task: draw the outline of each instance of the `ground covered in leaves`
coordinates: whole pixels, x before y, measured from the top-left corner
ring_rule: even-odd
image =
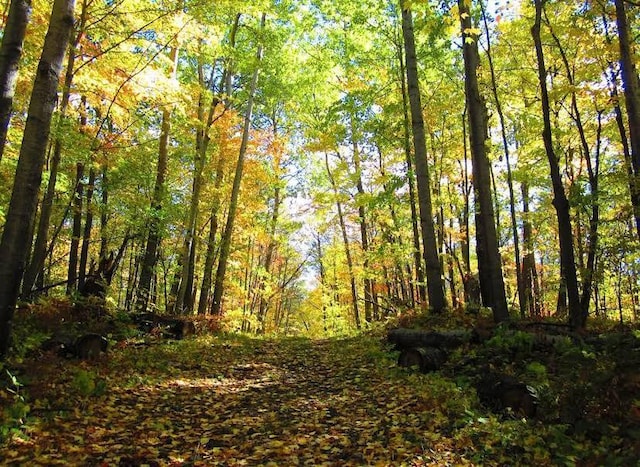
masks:
[[[614,426],[595,437],[563,422],[492,413],[480,404],[474,389],[465,376],[456,376],[455,366],[464,356],[458,355],[446,370],[425,375],[396,367],[397,356],[379,336],[324,340],[294,339],[252,339],[235,336],[202,336],[181,341],[125,341],[114,345],[107,356],[92,362],[69,360],[47,354],[27,364],[6,389],[3,399],[21,420],[8,432],[5,411],[4,440],[0,447],[0,461],[7,465],[494,465],[629,465],[638,455],[632,442],[621,437]]]

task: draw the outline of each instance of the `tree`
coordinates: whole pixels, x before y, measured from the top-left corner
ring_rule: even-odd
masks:
[[[640,83],[636,69],[632,46],[633,42],[630,35],[630,30],[626,13],[625,0],[615,0],[616,15],[617,21],[620,52],[620,61],[622,80],[624,84],[624,91],[629,129],[629,135],[631,151],[631,158],[633,173],[633,177],[630,184],[631,188],[631,197],[638,236],[640,239],[640,205],[636,204],[640,201]]]
[[[557,214],[561,262],[561,274],[566,286],[569,306],[569,320],[572,327],[579,329],[585,327],[587,315],[581,310],[573,244],[573,236],[571,222],[569,202],[565,193],[559,166],[558,157],[556,156],[552,137],[552,130],[550,114],[549,94],[547,87],[547,71],[541,37],[541,22],[543,7],[546,0],[535,0],[535,22],[531,29],[537,57],[537,67],[541,96],[542,115],[544,126],[542,136],[546,153],[549,163],[554,197],[553,202]]]
[[[219,315],[222,311],[222,299],[224,287],[224,282],[228,258],[230,250],[236,211],[238,206],[238,201],[243,172],[244,159],[246,154],[253,109],[254,97],[257,85],[260,68],[260,63],[262,59],[263,47],[262,41],[258,46],[255,67],[250,85],[249,94],[243,127],[242,140],[239,152],[233,183],[226,226],[221,240],[220,253],[217,272],[216,273],[213,297],[212,314]],[[260,30],[264,31],[266,19],[266,14],[262,13]]]
[[[34,83],[10,203],[0,246],[0,323],[0,359],[5,357],[10,346],[12,320],[32,236],[31,230],[35,214],[45,155],[50,129],[52,115],[55,108],[58,82],[68,41],[73,25],[75,0],[54,0],[49,27],[45,40]]]
[[[2,158],[12,111],[13,98],[16,85],[20,59],[22,55],[23,43],[27,26],[31,15],[31,0],[11,0],[7,21],[3,33],[2,45],[0,47],[0,162]]]
[[[476,249],[478,262],[480,286],[484,305],[492,308],[495,322],[507,320],[509,316],[504,288],[500,254],[498,248],[495,219],[492,201],[490,163],[487,155],[488,123],[487,108],[478,88],[477,71],[479,60],[477,40],[479,35],[472,28],[469,0],[458,0],[463,42],[463,52],[465,71],[465,89],[469,124],[473,173],[476,231]]]
[[[418,195],[423,252],[426,268],[427,289],[430,307],[436,312],[442,312],[447,306],[444,290],[442,269],[438,256],[432,205],[431,200],[431,186],[427,158],[425,134],[419,84],[413,27],[412,14],[407,2],[400,0],[400,5],[402,12],[402,24],[406,61],[407,82],[411,113]]]
[[[141,269],[136,306],[139,310],[146,311],[150,296],[151,284],[161,240],[161,223],[160,219],[165,192],[165,185],[167,170],[172,108],[172,104],[166,104],[162,111],[161,128],[158,150],[158,161],[156,171],[156,177],[151,206],[152,216]],[[169,55],[171,63],[169,73],[170,78],[175,78],[178,66],[179,49],[177,45],[172,45]],[[177,36],[173,40],[178,41]]]

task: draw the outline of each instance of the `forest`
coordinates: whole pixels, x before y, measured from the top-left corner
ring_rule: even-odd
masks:
[[[640,78],[637,71],[640,9],[636,0],[1,0],[0,5],[0,403],[0,455],[14,464],[151,465],[480,465],[529,464],[626,465],[640,457],[640,326]],[[141,430],[151,433],[132,451],[123,433]],[[143,405],[156,408],[157,417],[140,413]]]

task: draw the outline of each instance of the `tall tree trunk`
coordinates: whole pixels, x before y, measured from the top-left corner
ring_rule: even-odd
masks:
[[[0,245],[0,335],[0,359],[6,357],[10,345],[12,320],[31,240],[30,230],[34,220],[53,111],[55,107],[58,84],[66,47],[73,24],[74,0],[54,0],[49,28],[45,40],[35,79],[17,167],[13,189]]]
[[[350,279],[350,285],[352,304],[354,319],[357,329],[361,329],[361,324],[358,300],[356,281],[354,272],[353,261],[350,249],[348,236],[341,203],[339,198],[339,194],[336,183],[331,171],[328,158],[328,154],[325,151],[325,163],[328,177],[333,190],[337,207],[339,221],[344,245],[348,271]]]
[[[506,129],[506,124],[502,107],[498,94],[497,83],[491,50],[491,40],[483,1],[481,0],[482,15],[485,28],[487,43],[487,55],[491,77],[492,91],[500,124],[503,148],[507,172],[507,181],[509,194],[510,208],[510,214],[515,257],[517,287],[519,303],[520,314],[523,319],[526,315],[524,282],[522,278],[521,257],[518,229],[516,214],[515,198],[509,148]]]
[[[280,207],[283,201],[281,193],[281,156],[279,153],[274,155],[273,167],[275,179],[275,186],[273,192],[273,206],[270,218],[269,235],[268,243],[264,257],[263,266],[265,275],[262,279],[260,285],[260,300],[258,314],[258,318],[263,331],[265,328],[265,319],[268,308],[268,298],[266,295],[266,281],[270,279],[273,257],[276,246],[276,231],[279,219]],[[273,118],[273,134],[274,142],[278,136],[275,112]]]
[[[82,215],[82,206],[84,185],[82,180],[84,176],[84,164],[79,162],[76,164],[76,176],[75,193],[73,203],[73,215],[72,236],[70,245],[68,266],[67,283],[67,287],[66,291],[68,295],[77,289],[78,259],[78,254],[80,242]]]
[[[434,312],[443,312],[447,306],[444,290],[443,277],[438,255],[431,199],[431,186],[427,158],[425,133],[419,85],[412,17],[407,1],[399,0],[402,11],[402,24],[406,61],[407,80],[412,122],[420,218],[422,233],[423,253],[426,266],[427,289],[429,298],[429,304]]]
[[[631,197],[638,236],[640,236],[640,191],[640,84],[635,66],[634,54],[632,49],[633,45],[625,7],[625,0],[615,0],[616,14],[620,51],[621,74],[624,85],[624,91],[628,122],[631,151],[631,159],[633,171],[633,179],[631,185],[632,190]]]
[[[0,47],[0,161],[2,160],[9,124],[11,119],[13,98],[18,75],[19,63],[22,54],[24,37],[31,14],[31,0],[11,0],[9,11],[3,34],[2,43]]]
[[[209,307],[209,301],[211,290],[213,269],[215,260],[215,241],[218,229],[218,219],[221,202],[220,188],[224,179],[224,164],[225,158],[219,155],[215,170],[214,193],[211,208],[211,221],[207,245],[198,308],[198,314],[202,315],[206,314]],[[233,64],[231,59],[227,59],[226,67],[222,75],[220,87],[220,93],[225,95],[223,102],[226,109],[230,104],[232,88],[231,85],[233,73]],[[237,14],[230,33],[229,45],[231,49],[235,49],[235,41],[237,30],[239,26],[241,15]],[[209,138],[208,133],[205,136],[205,141],[208,145]]]
[[[146,311],[149,303],[151,288],[151,284],[157,260],[161,237],[161,226],[160,217],[165,193],[165,182],[167,170],[169,142],[172,110],[168,103],[162,112],[161,132],[159,142],[158,160],[155,183],[151,205],[152,210],[146,247],[141,268],[141,273],[137,291],[136,308],[140,311]],[[178,61],[178,46],[173,46],[170,52],[171,66],[170,77],[176,77]]]
[[[62,146],[62,137],[58,134],[53,145],[53,154],[50,167],[48,183],[46,192],[42,199],[40,213],[32,255],[25,272],[22,288],[22,294],[25,298],[29,296],[38,277],[42,275],[47,252],[49,237],[49,230],[59,166],[61,158]],[[59,134],[66,120],[74,72],[75,60],[79,43],[85,28],[87,15],[87,1],[83,0],[82,9],[76,30],[76,34],[70,37],[69,50],[61,100],[59,110],[58,132]]]
[[[423,258],[421,252],[415,189],[413,156],[411,150],[411,142],[408,97],[406,79],[406,74],[402,44],[400,43],[398,49],[398,57],[400,65],[400,77],[403,111],[403,142],[407,172],[407,182],[409,190],[409,200],[411,213],[412,229],[413,251],[413,263],[414,261],[416,287],[418,292],[417,298],[418,302],[423,303],[426,301],[426,293]],[[411,307],[415,304],[416,297],[412,292],[412,300]]]
[[[539,285],[536,268],[533,239],[533,228],[529,217],[529,191],[528,184],[526,181],[521,184],[524,220],[523,221],[523,236],[524,252],[522,264],[523,270],[522,276],[523,278],[525,301],[524,302],[525,310],[529,312],[529,316],[533,317],[537,317],[541,315]]]
[[[91,233],[93,226],[93,196],[96,176],[94,167],[92,166],[89,173],[89,177],[86,194],[86,211],[85,222],[83,231],[82,244],[80,255],[78,278],[78,289],[81,289],[84,285],[87,272],[87,267],[89,255],[89,248],[91,240]]]
[[[576,126],[586,166],[590,188],[591,216],[589,222],[587,253],[587,264],[583,264],[582,253],[579,259],[583,273],[582,282],[582,293],[580,301],[583,315],[585,319],[588,314],[593,284],[593,277],[595,273],[595,262],[598,245],[599,209],[599,176],[602,121],[601,116],[602,112],[598,112],[598,125],[596,139],[595,159],[592,163],[590,146],[587,141],[581,114],[578,104],[574,75],[565,51],[559,39],[553,30],[547,17],[546,19],[552,36],[560,52],[566,75],[571,88],[571,107],[573,112],[571,116]],[[579,245],[584,244],[580,240]]]
[[[369,276],[369,262],[368,258],[369,252],[369,240],[367,226],[367,217],[364,202],[365,193],[362,180],[361,156],[357,138],[355,124],[353,114],[350,119],[353,159],[357,192],[356,203],[358,207],[358,212],[363,260],[364,284],[364,301],[365,321],[371,323],[373,315],[372,310],[374,304],[373,295],[373,282]]]
[[[254,100],[262,57],[263,47],[262,43],[259,44],[257,54],[257,61],[250,86],[249,95],[244,123],[241,144],[235,172],[228,212],[227,221],[221,241],[219,260],[215,280],[212,309],[212,313],[216,315],[220,315],[222,311],[222,300],[227,263],[230,251],[231,241],[238,202],[241,181],[243,172],[244,160],[247,148],[251,123]],[[261,30],[264,30],[266,18],[266,14],[263,13],[261,20]]]
[[[471,151],[473,164],[473,179],[476,219],[476,245],[481,293],[484,305],[492,308],[494,320],[500,322],[508,319],[509,315],[505,293],[492,199],[490,164],[487,155],[486,142],[488,138],[488,118],[485,103],[480,94],[476,75],[479,62],[477,43],[478,36],[472,33],[472,27],[469,9],[465,0],[458,0],[463,40],[463,50],[465,69],[465,86],[470,132]]]
[[[102,167],[101,188],[101,206],[100,229],[100,234],[101,238],[100,247],[99,259],[106,258],[108,253],[108,213],[107,209],[108,203],[108,168],[106,164]]]
[[[535,8],[535,21],[531,31],[536,51],[538,75],[541,93],[542,114],[544,126],[542,136],[549,163],[554,195],[553,204],[557,212],[561,263],[561,275],[566,285],[569,307],[569,320],[572,327],[576,329],[584,328],[586,321],[586,317],[581,310],[575,261],[569,203],[564,188],[559,166],[558,158],[555,153],[552,138],[552,131],[550,117],[550,106],[546,80],[547,75],[541,38],[541,22],[542,10],[545,0],[534,0]]]

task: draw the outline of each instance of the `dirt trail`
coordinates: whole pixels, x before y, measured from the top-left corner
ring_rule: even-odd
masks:
[[[36,416],[49,418],[30,425],[27,441],[16,440],[0,451],[0,458],[10,465],[392,465],[406,464],[421,465],[465,462],[440,444],[441,437],[428,431],[433,414],[426,401],[411,390],[400,390],[389,376],[390,361],[381,357],[376,342],[361,339],[313,341],[309,340],[218,340],[196,339],[172,344],[114,350],[108,361],[73,369],[65,361],[38,397],[49,405],[49,409],[32,411]],[[103,395],[77,396],[77,371],[88,372],[107,386]],[[69,383],[75,371],[76,383]]]

